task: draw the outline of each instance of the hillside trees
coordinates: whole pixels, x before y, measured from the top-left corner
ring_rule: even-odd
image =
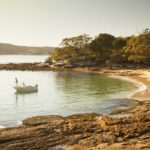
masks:
[[[123,51],[128,58],[128,61],[131,62],[135,63],[136,64],[150,64],[150,32],[147,28],[143,33],[137,36],[132,37],[127,43],[127,44],[123,49]]]
[[[129,63],[150,65],[150,30],[146,29],[144,32],[136,36],[126,37],[116,37],[110,34],[104,33],[100,34],[92,40],[92,38],[85,34],[75,37],[67,38],[63,39],[61,43],[61,47],[57,48],[55,52],[52,56],[53,59],[58,60],[65,60],[69,62],[91,62],[98,65],[101,64],[105,64],[106,62],[110,63],[123,64],[123,63],[127,64]]]
[[[116,38],[115,38],[112,44],[111,54],[110,55],[110,59],[111,61],[116,63],[120,62],[124,62],[126,59],[127,58],[123,55],[123,51],[122,50],[125,45],[126,47],[127,39],[128,38],[118,37]]]
[[[81,35],[80,35],[76,37],[67,38],[63,39],[60,45],[63,47],[70,47],[83,48],[84,47],[92,41],[92,39],[89,35],[85,34]]]
[[[81,35],[80,35],[76,37],[67,38],[63,39],[60,45],[62,46],[58,48],[57,48],[55,52],[52,57],[53,59],[57,60],[61,60],[72,61],[70,62],[75,61],[88,61],[95,60],[96,56],[96,55],[88,46],[89,43],[91,42],[92,38],[85,34]]]
[[[104,62],[109,59],[110,56],[113,43],[113,42],[115,38],[114,36],[106,33],[102,33],[104,34],[98,34],[100,35],[96,37],[90,44],[91,45],[89,45],[92,50],[96,52],[100,62]]]

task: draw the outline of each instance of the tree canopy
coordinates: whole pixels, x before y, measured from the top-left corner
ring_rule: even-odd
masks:
[[[127,57],[128,57],[128,61],[135,63],[141,64],[139,63],[146,64],[150,64],[150,32],[147,28],[143,33],[137,36],[132,37],[130,40],[128,40],[127,44],[123,49],[124,52]]]
[[[89,35],[85,34],[81,35],[80,35],[76,37],[67,38],[63,39],[60,45],[63,47],[74,47],[81,48],[85,46],[90,43],[92,39]]]
[[[84,62],[89,61],[93,62],[98,65],[103,64],[109,61],[109,62],[116,63],[128,63],[141,64],[150,65],[150,30],[146,29],[145,31],[140,34],[136,36],[126,37],[116,37],[110,34],[104,33],[102,33],[97,36],[93,39],[88,35],[86,34],[80,35],[76,37],[67,38],[63,39],[61,43],[61,47],[58,47],[55,52],[52,56],[53,59],[58,60],[69,61]]]
[[[104,60],[108,59],[109,55],[111,52],[112,45],[115,38],[115,37],[109,34],[103,33],[104,34],[99,34],[99,36],[98,36],[90,43],[90,47],[93,51],[98,52],[100,61],[101,62],[106,61]]]

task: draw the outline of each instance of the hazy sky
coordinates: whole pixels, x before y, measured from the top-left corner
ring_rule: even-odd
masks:
[[[10,43],[15,44],[23,45],[44,46],[44,45],[51,46],[56,46],[60,43],[63,38],[67,37],[74,36],[84,33],[90,34],[92,36],[102,33],[106,32],[117,36],[124,36],[129,35],[136,34],[146,28],[150,28],[150,0],[0,0],[0,42]]]

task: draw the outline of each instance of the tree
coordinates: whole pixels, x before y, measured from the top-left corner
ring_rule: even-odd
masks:
[[[127,38],[118,37],[115,39],[114,40],[112,44],[112,51],[110,56],[110,60],[117,63],[119,62],[123,62],[123,58],[124,60],[122,50],[125,45],[126,47],[127,39]]]
[[[103,34],[99,34],[95,39],[91,41],[92,38],[85,34],[76,37],[68,38],[63,39],[61,43],[62,47],[57,48],[55,52],[52,57],[53,59],[58,60],[70,60],[76,62],[87,62],[85,61],[93,62],[96,64],[102,64],[106,62],[108,60],[112,62],[117,63],[131,62],[137,64],[143,64],[150,65],[150,30],[148,29],[147,29],[142,33],[137,36],[128,37],[122,38],[124,37],[115,37],[112,35],[104,33]]]
[[[109,59],[109,56],[111,52],[109,51],[111,51],[113,42],[115,38],[114,36],[109,34],[103,33],[104,34],[99,34],[99,36],[94,39],[90,44],[91,45],[89,45],[92,50],[96,52],[98,52],[98,56],[100,60],[100,62],[103,62]]]
[[[80,35],[76,37],[67,38],[63,39],[60,45],[63,47],[74,47],[81,48],[85,46],[90,43],[92,39],[89,35],[85,34],[81,35]]]
[[[88,34],[82,34],[84,35],[80,35],[76,37],[67,38],[63,39],[60,45],[62,46],[56,49],[54,54],[52,56],[53,59],[58,60],[71,60],[78,61],[76,60],[80,61],[82,60],[82,61],[89,58],[93,58],[94,56],[93,52],[86,46],[91,42],[92,38],[87,35]],[[91,57],[90,55],[91,53]]]
[[[127,43],[127,44],[124,48],[123,50],[126,56],[128,57],[128,61],[132,62],[136,64],[141,64],[139,63],[146,64],[150,64],[150,32],[147,28],[143,33],[137,36],[132,37]]]

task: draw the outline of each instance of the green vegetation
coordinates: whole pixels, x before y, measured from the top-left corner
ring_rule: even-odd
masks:
[[[88,35],[84,34],[76,37],[68,38],[63,39],[61,43],[59,48],[57,48],[55,52],[52,56],[52,59],[56,61],[61,61],[75,65],[80,65],[80,64],[92,66],[93,65],[112,64],[110,63],[117,64],[135,64],[141,65],[139,64],[146,65],[150,65],[150,30],[146,29],[145,31],[140,34],[136,36],[128,37],[116,37],[112,35],[104,33],[99,35],[93,39]]]
[[[128,39],[127,45],[123,48],[123,51],[129,62],[132,62],[136,64],[145,64],[150,65],[150,30],[148,29],[146,29],[143,33],[137,36],[132,37],[129,41]]]

